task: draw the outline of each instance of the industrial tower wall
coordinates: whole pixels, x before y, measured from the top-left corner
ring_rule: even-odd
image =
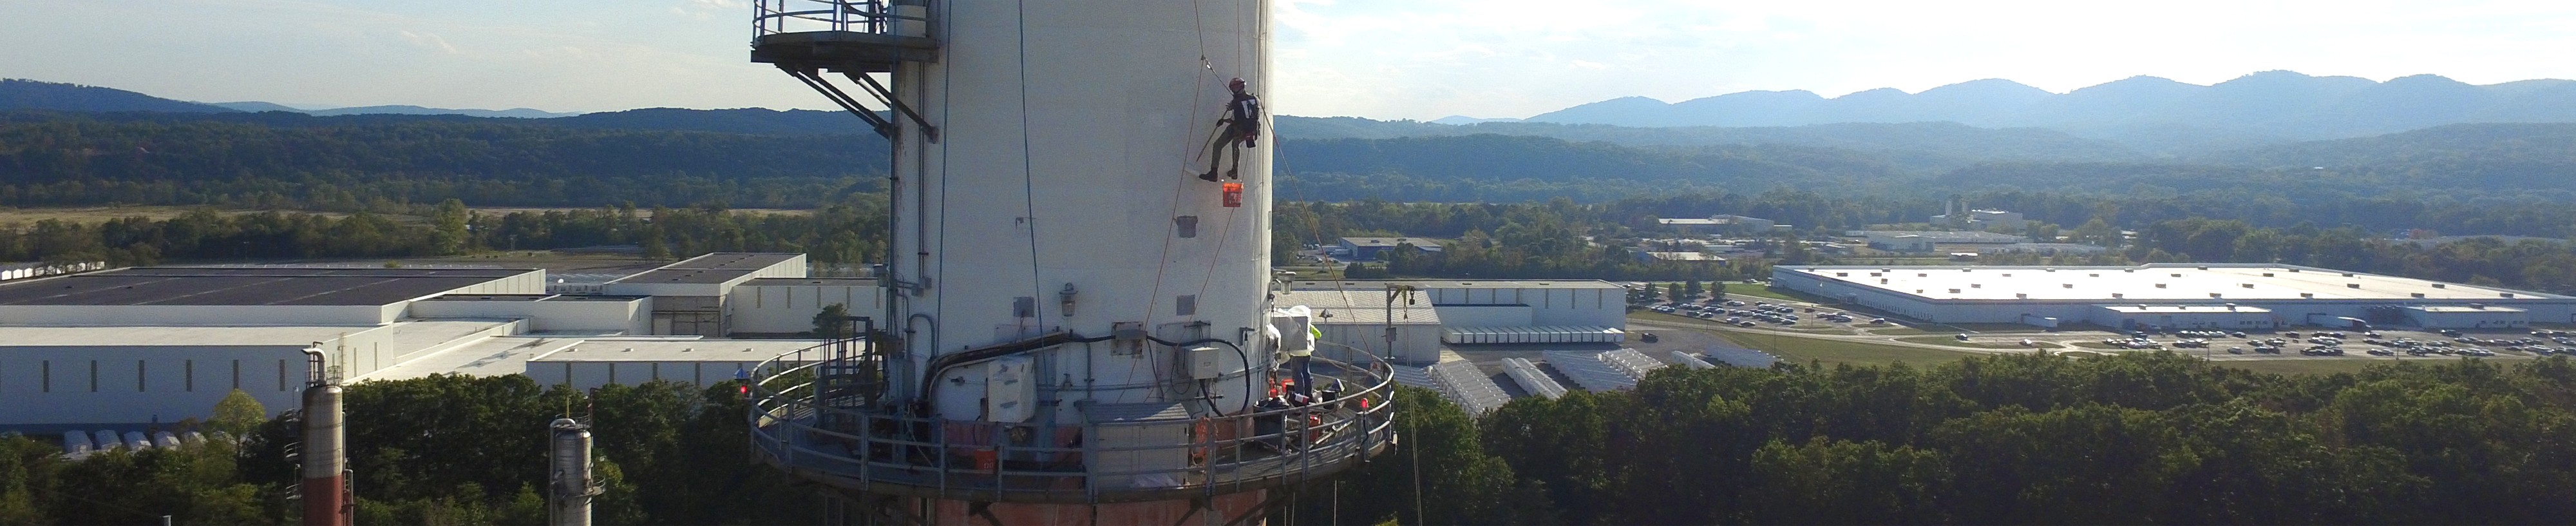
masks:
[[[1261,0],[1024,2],[961,0],[938,2],[932,36],[943,43],[938,63],[904,65],[893,86],[939,130],[937,142],[907,120],[895,152],[898,222],[889,273],[899,282],[927,286],[894,313],[917,332],[910,344],[913,375],[933,357],[1057,330],[1106,336],[1118,322],[1138,322],[1147,329],[1204,321],[1204,334],[1242,345],[1253,370],[1267,370],[1270,352],[1243,331],[1261,326],[1267,287],[1272,134],[1265,135],[1240,156],[1241,207],[1222,206],[1219,184],[1194,177],[1208,167],[1215,126],[1228,100],[1227,78],[1244,77],[1255,96],[1273,93],[1266,55],[1267,3]],[[1093,378],[1098,386],[1153,383],[1156,370],[1099,344],[1040,354],[1039,377]],[[982,402],[970,389],[950,389],[935,403],[948,418],[977,418]],[[1100,395],[1100,403],[1145,403],[1155,390],[1140,388]],[[1061,300],[1068,284],[1076,290],[1070,312]],[[1194,236],[1179,235],[1182,221],[1195,221]],[[1193,312],[1180,312],[1181,296],[1192,296]],[[973,371],[954,371],[957,380],[971,383]],[[1212,389],[1246,380],[1234,375]],[[1247,368],[1227,353],[1231,369]]]

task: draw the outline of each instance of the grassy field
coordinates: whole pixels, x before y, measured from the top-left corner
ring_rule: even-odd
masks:
[[[1890,345],[1785,336],[1760,335],[1730,332],[1715,332],[1719,337],[1745,347],[1772,353],[1786,360],[1801,363],[1816,361],[1831,364],[1884,365],[1902,362],[1917,366],[1926,366],[1953,361],[1975,355],[1967,352],[1934,350]]]
[[[1898,341],[1913,343],[1938,345],[1969,348],[1992,349],[2035,349],[2060,348],[2061,346],[2053,342],[2035,342],[2037,347],[2025,347],[2015,343],[1992,343],[1969,341],[1959,341],[1949,336],[1918,336],[1912,337],[1898,338]]]
[[[1963,323],[1959,324],[1944,324],[1943,327],[1955,327],[1965,331],[1979,333],[2002,333],[2006,334],[2021,333],[2040,333],[2046,330],[2042,328],[2029,325],[2005,323]]]

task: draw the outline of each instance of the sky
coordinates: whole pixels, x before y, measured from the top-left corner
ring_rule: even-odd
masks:
[[[1280,114],[1428,120],[1445,116],[1520,117],[1627,95],[1677,101],[1747,90],[1809,90],[1829,97],[1886,86],[1912,92],[1974,79],[2003,78],[2058,92],[2144,74],[2207,85],[2257,71],[2281,69],[2382,80],[2426,72],[2478,84],[2537,78],[2576,78],[2576,3],[2560,0],[2114,2],[1609,0],[1274,0],[1276,80],[1264,99]],[[608,111],[645,107],[823,109],[826,101],[766,66],[746,62],[749,0],[156,0],[149,2],[0,0],[0,77],[98,85],[205,103],[255,100],[303,106],[411,105],[458,108]]]

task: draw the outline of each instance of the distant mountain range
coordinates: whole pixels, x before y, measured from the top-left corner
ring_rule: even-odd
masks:
[[[1748,91],[1671,103],[1643,97],[1617,98],[1536,115],[1525,121],[1570,124],[1601,124],[1636,127],[1762,127],[1861,122],[1888,123],[1946,121],[1986,128],[2042,127],[2164,151],[2196,142],[2236,145],[2367,136],[2459,123],[2576,122],[2576,81],[2547,79],[2474,86],[2437,75],[2415,75],[2379,82],[2348,76],[2312,76],[2290,71],[2264,71],[2205,87],[2144,75],[2058,94],[2003,79],[1974,80],[1909,94],[1887,87],[1828,98],[1806,91]]]
[[[2208,87],[2142,77],[2056,95],[1999,79],[1964,83],[1911,94],[1881,89],[1827,100],[1806,92],[1749,92],[1670,104],[1636,97],[1574,107],[1523,121],[1454,117],[1431,122],[1277,116],[1281,170],[1317,189],[1299,198],[1360,198],[1378,192],[1407,199],[1523,199],[1585,190],[1602,199],[1670,183],[1851,188],[1866,183],[1897,192],[1926,188],[2191,189],[2318,185],[2357,188],[2516,188],[2576,193],[2576,107],[2576,82],[2548,80],[2471,86],[2428,75],[2385,81],[2265,72]],[[258,102],[199,104],[102,87],[0,80],[0,125],[70,119],[113,123],[227,122],[286,129],[463,125],[553,129],[529,137],[590,137],[583,130],[629,133],[633,130],[800,138],[782,145],[840,141],[854,151],[876,151],[884,142],[842,111],[654,108],[565,116],[532,110],[449,110],[400,106],[311,110]],[[1463,195],[1458,180],[1495,182]]]
[[[0,79],[0,109],[29,109],[96,112],[150,111],[204,113],[281,111],[321,116],[358,115],[458,115],[478,117],[523,118],[552,118],[574,116],[582,113],[553,112],[524,108],[501,110],[433,108],[407,105],[395,105],[310,109],[256,101],[205,103],[171,100],[135,92],[103,87],[37,81],[24,79]]]

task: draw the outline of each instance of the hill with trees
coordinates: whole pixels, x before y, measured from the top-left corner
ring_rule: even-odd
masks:
[[[0,110],[42,110],[88,112],[126,112],[137,111],[199,113],[229,113],[237,110],[213,105],[164,99],[130,91],[102,87],[19,79],[0,79]]]

